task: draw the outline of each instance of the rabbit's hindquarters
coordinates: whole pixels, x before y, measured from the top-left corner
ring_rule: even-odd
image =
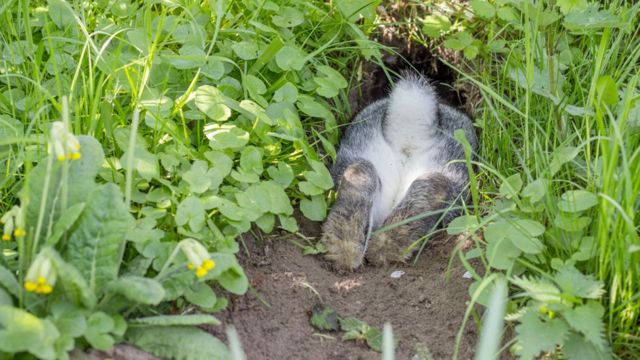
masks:
[[[371,219],[371,211],[374,197],[380,186],[380,180],[372,163],[363,159],[359,159],[348,166],[340,177],[337,188],[339,195],[323,225],[322,241],[327,248],[327,258],[333,261],[336,267],[347,270],[353,270],[362,264],[372,224]]]
[[[376,265],[382,265],[392,262],[403,262],[410,257],[412,253],[411,244],[434,229],[438,222],[452,215],[443,215],[443,210],[454,204],[459,192],[448,177],[440,172],[425,174],[417,178],[411,185],[406,195],[384,222],[383,227],[393,225],[419,215],[425,215],[424,217],[390,228],[383,232],[373,235],[369,241],[369,246],[366,257],[369,262]]]

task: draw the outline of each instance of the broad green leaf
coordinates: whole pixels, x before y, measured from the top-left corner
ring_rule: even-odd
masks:
[[[521,194],[523,198],[528,198],[531,203],[535,203],[539,201],[544,197],[548,183],[547,179],[537,179],[527,185],[523,190]]]
[[[490,224],[485,228],[484,236],[487,243],[486,253],[490,265],[495,268],[505,270],[510,269],[517,257],[521,254],[521,250],[512,243],[511,239],[506,237],[506,234],[510,225],[505,221],[498,221]]]
[[[600,77],[597,82],[596,88],[597,94],[597,98],[605,104],[609,106],[615,106],[619,101],[618,88],[616,83],[611,76],[607,75]]]
[[[323,195],[318,195],[311,198],[312,199],[303,198],[300,202],[300,209],[306,218],[315,221],[322,221],[326,217],[326,213],[327,207],[325,199]]]
[[[87,319],[87,330],[84,335],[85,338],[90,345],[96,349],[106,351],[112,348],[115,342],[113,338],[109,333],[115,328],[115,322],[113,318],[104,312],[95,312]]]
[[[285,188],[289,186],[293,180],[294,176],[291,166],[284,162],[279,161],[277,166],[271,166],[267,168],[267,172],[272,179],[281,186]]]
[[[226,121],[231,115],[231,110],[227,105],[225,95],[216,87],[208,85],[202,85],[195,92],[195,103],[196,107],[210,118],[216,121]]]
[[[174,67],[181,70],[203,67],[206,63],[207,59],[207,55],[200,47],[191,45],[186,45],[181,47],[178,55],[170,54],[165,54],[161,56],[164,59]]]
[[[122,195],[118,187],[113,184],[106,184],[100,186],[86,197],[86,208],[78,220],[67,242],[66,254],[65,258],[88,280],[90,289],[99,291],[103,291],[103,286],[108,282],[116,278],[120,267],[120,248],[124,246],[126,233],[133,220],[122,199]]]
[[[184,173],[183,173],[182,177],[189,185],[189,189],[196,194],[200,194],[208,190],[212,183],[212,176],[209,176],[207,164],[205,161],[199,160],[195,160],[190,169]]]
[[[311,183],[316,186],[322,189],[327,190],[333,188],[333,180],[330,173],[324,164],[321,162],[313,160],[308,161],[314,171],[305,171],[303,174],[306,179]]]
[[[256,225],[263,231],[266,233],[270,233],[273,229],[275,225],[275,216],[272,214],[263,214],[261,217],[255,220]]]
[[[211,315],[199,314],[188,314],[186,315],[163,315],[138,318],[130,320],[130,322],[133,326],[138,325],[167,326],[186,326],[209,325],[220,325],[221,323],[218,319]]]
[[[217,297],[211,286],[205,283],[201,282],[197,282],[190,287],[186,290],[184,295],[186,300],[193,304],[202,308],[211,308],[215,305],[217,301]]]
[[[539,222],[527,219],[515,219],[507,222],[508,224],[505,230],[506,232],[505,236],[510,239],[513,244],[514,245],[524,252],[530,254],[538,254],[544,250],[544,246],[537,237],[543,234],[546,228]]]
[[[29,352],[39,358],[44,359],[55,359],[54,341],[61,335],[54,325],[47,319],[43,320],[26,311],[16,308],[8,306],[0,305],[0,351],[7,353]]]
[[[576,297],[591,299],[598,299],[603,296],[605,292],[601,281],[595,279],[590,275],[585,275],[573,267],[565,267],[556,274],[554,278],[555,281],[565,293],[569,294]]]
[[[178,205],[175,217],[175,221],[178,226],[183,226],[188,224],[193,232],[198,232],[205,226],[205,211],[202,202],[198,197],[190,196],[186,198]]]
[[[314,117],[328,119],[334,119],[332,114],[327,107],[318,102],[313,98],[309,96],[305,95],[298,96],[298,101],[296,104],[300,111],[309,116]]]
[[[16,297],[18,297],[20,292],[20,286],[18,282],[15,277],[15,274],[2,265],[0,263],[0,285],[11,294]]]
[[[80,146],[81,159],[62,163],[52,158],[53,164],[49,178],[48,191],[44,192],[48,158],[46,158],[31,170],[27,177],[26,183],[21,193],[21,203],[26,205],[26,234],[35,234],[40,212],[40,208],[44,201],[42,224],[39,243],[43,243],[47,236],[47,229],[51,229],[62,214],[61,207],[62,203],[61,199],[64,195],[62,191],[63,173],[63,166],[68,165],[67,188],[67,207],[86,201],[88,195],[96,188],[95,178],[104,161],[104,156],[101,145],[94,138],[86,136],[77,136]]]
[[[206,125],[204,129],[205,136],[210,140],[209,146],[214,150],[231,149],[243,148],[246,145],[249,139],[249,133],[242,129],[232,124],[220,124],[212,123]]]
[[[579,305],[574,308],[563,312],[563,316],[571,328],[576,331],[583,334],[588,341],[592,344],[600,351],[606,351],[606,342],[604,336],[604,331],[605,329],[602,317],[604,314],[604,307],[595,301],[592,300],[583,305]]]
[[[576,232],[581,231],[587,227],[591,222],[591,218],[571,213],[558,212],[555,217],[553,221],[554,225],[559,228],[566,231],[571,232]]]
[[[7,306],[11,307],[14,305],[14,301],[12,296],[6,291],[5,292],[4,288],[0,287],[0,306]]]
[[[129,328],[125,336],[127,342],[159,357],[164,358],[191,360],[199,360],[203,359],[218,360],[225,360],[230,358],[230,354],[224,344],[219,340],[210,334],[200,329],[190,326],[146,326]]]
[[[526,291],[527,296],[542,302],[559,302],[561,299],[561,293],[557,286],[546,279],[534,277],[517,277],[511,280],[513,283]]]
[[[496,11],[494,5],[485,0],[471,0],[470,3],[472,9],[474,13],[480,17],[487,19],[491,18],[495,15]]]
[[[340,89],[346,88],[348,84],[342,75],[337,71],[328,66],[321,65],[317,67],[318,72],[324,76],[313,77],[313,81],[319,86],[316,90],[318,94],[327,98],[331,98],[337,96]]]
[[[570,146],[561,146],[556,149],[553,153],[551,162],[549,166],[551,176],[555,175],[561,168],[563,164],[572,161],[580,152],[579,148],[574,147]]]
[[[275,58],[277,66],[286,71],[293,70],[302,70],[305,62],[305,55],[299,47],[288,45],[281,48],[277,53]]]
[[[274,93],[273,98],[276,101],[280,102],[295,103],[297,99],[298,95],[298,90],[296,86],[290,82],[288,82],[283,85]]]
[[[455,235],[463,233],[468,231],[471,232],[475,232],[479,225],[478,220],[476,216],[468,215],[463,215],[456,218],[450,222],[447,228],[447,233],[450,235]]]
[[[280,224],[280,225],[283,229],[292,233],[294,233],[298,231],[298,226],[296,221],[295,218],[289,216],[285,216],[279,215],[278,217]]]
[[[240,158],[240,165],[243,170],[247,172],[252,172],[258,175],[261,175],[263,171],[263,164],[262,160],[263,154],[263,149],[253,146],[247,146],[242,150]]]
[[[572,11],[565,16],[563,25],[569,30],[580,33],[588,33],[596,29],[611,27],[620,27],[625,25],[621,20],[619,16],[612,14],[610,10],[598,10],[598,3],[592,3],[585,8],[578,11]]]
[[[159,176],[158,160],[156,156],[139,145],[134,147],[132,167],[141,177],[148,181]],[[123,168],[128,168],[129,152],[127,149],[120,159]]]
[[[434,14],[426,16],[423,21],[422,31],[427,35],[431,37],[437,37],[448,31],[452,25],[448,17],[442,14],[438,13],[434,13]]]
[[[160,283],[153,279],[149,278],[134,276],[124,276],[108,284],[108,289],[113,292],[123,296],[127,299],[135,303],[151,305],[157,305],[162,301],[165,295],[165,291]]]
[[[378,5],[382,1],[378,0],[336,0],[334,3],[337,8],[342,16],[346,19],[351,22],[355,22],[362,17],[368,22],[374,21],[376,15],[375,10]]]
[[[292,7],[288,6],[283,6],[276,15],[272,16],[272,21],[276,26],[288,28],[290,27],[294,27],[303,23],[304,21],[304,15],[298,10]]]
[[[58,273],[58,283],[62,289],[67,300],[72,302],[76,305],[83,305],[87,308],[91,308],[95,306],[96,300],[95,292],[89,286],[86,280],[80,272],[72,265],[64,261],[56,251],[50,248],[51,249],[47,249],[50,253]]]
[[[474,39],[472,35],[465,31],[463,31],[456,34],[447,38],[444,43],[445,47],[455,50],[462,50],[472,45]]]
[[[588,0],[556,0],[556,4],[560,9],[560,10],[565,16],[573,10],[580,10],[586,8],[588,4]]]
[[[588,191],[582,190],[574,190],[572,191],[568,191],[563,194],[559,203],[558,202],[558,207],[561,211],[573,213],[580,212],[588,209],[598,204],[598,200],[596,195]]]
[[[501,186],[500,185],[499,194],[502,196],[510,199],[511,198],[517,197],[522,187],[523,182],[519,174],[515,174],[505,179],[505,180]]]
[[[233,51],[240,59],[245,60],[252,60],[257,58],[259,49],[256,42],[242,41],[234,43],[231,47]]]
[[[604,352],[599,351],[594,345],[586,340],[583,335],[572,331],[564,343],[562,351],[568,360],[607,360],[612,358],[608,351]]]
[[[305,181],[302,181],[298,183],[298,187],[301,192],[306,195],[313,196],[323,194],[325,190],[309,182]]]
[[[270,200],[270,205],[271,207],[270,212],[274,214],[289,215],[293,215],[293,208],[289,199],[282,186],[272,181],[264,181],[259,184],[269,196]]]
[[[67,26],[72,25],[75,21],[74,14],[72,10],[71,6],[64,1],[60,0],[48,0],[48,13],[52,20],[57,26],[59,28],[63,28]]]
[[[520,324],[516,326],[517,340],[521,347],[520,355],[522,359],[530,359],[537,358],[541,353],[554,351],[557,345],[562,345],[569,334],[569,328],[563,320],[556,318],[547,320],[546,322],[541,321],[535,309],[529,308],[520,320]]]
[[[375,351],[380,352],[382,351],[382,332],[381,330],[377,328],[372,327],[370,328],[369,328],[366,334],[366,342],[369,347]]]

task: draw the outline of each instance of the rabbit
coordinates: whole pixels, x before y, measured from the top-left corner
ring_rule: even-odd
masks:
[[[462,145],[453,138],[454,131],[461,128],[475,153],[477,142],[471,119],[460,111],[439,101],[433,88],[423,76],[409,73],[397,81],[388,97],[370,104],[359,113],[345,131],[339,146],[335,163],[330,170],[337,190],[337,197],[322,227],[321,241],[327,248],[326,256],[338,270],[354,270],[363,264],[365,257],[367,262],[378,266],[393,262],[405,262],[412,254],[405,251],[411,243],[428,233],[441,221],[444,225],[456,216],[456,211],[446,211],[467,198],[469,174],[464,161],[464,151]],[[438,212],[375,234],[375,230],[421,214]]]

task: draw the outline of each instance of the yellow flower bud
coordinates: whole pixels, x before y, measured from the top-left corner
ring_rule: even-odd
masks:
[[[208,259],[203,262],[202,267],[208,271],[213,269],[215,267],[215,263],[212,259]]]
[[[26,234],[25,230],[19,227],[14,231],[14,236],[17,237],[24,237]]]
[[[75,152],[70,154],[70,159],[73,160],[77,160],[81,158],[81,154],[79,152]]]
[[[11,239],[11,235],[9,234],[5,234],[7,233],[3,234],[2,239],[4,241],[10,241]]]
[[[207,270],[202,267],[199,267],[195,272],[196,276],[199,278],[203,277],[207,274]]]
[[[25,281],[24,288],[29,292],[33,292],[36,290],[37,286],[37,284],[30,281]]]

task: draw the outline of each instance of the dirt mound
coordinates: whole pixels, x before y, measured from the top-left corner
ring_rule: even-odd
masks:
[[[319,257],[303,255],[301,249],[287,240],[287,234],[280,238],[274,236],[258,244],[252,238],[245,241],[250,253],[240,255],[242,264],[255,290],[245,296],[232,299],[228,310],[216,314],[225,324],[212,330],[218,337],[225,338],[220,329],[233,324],[237,329],[248,359],[379,359],[380,355],[361,343],[341,341],[341,333],[320,333],[309,324],[309,314],[315,303],[322,302],[335,309],[340,316],[353,316],[379,328],[388,321],[392,324],[395,338],[400,342],[396,354],[397,359],[416,359],[417,349],[428,350],[435,360],[452,358],[456,336],[463,318],[468,298],[467,289],[470,280],[463,278],[464,269],[456,260],[447,272],[454,243],[450,241],[428,247],[414,266],[409,265],[380,268],[366,266],[356,273],[340,275],[328,269],[327,264]],[[459,354],[459,359],[471,359],[476,341],[475,327],[471,321],[464,332]],[[399,278],[391,278],[390,274],[397,269],[406,273]]]

